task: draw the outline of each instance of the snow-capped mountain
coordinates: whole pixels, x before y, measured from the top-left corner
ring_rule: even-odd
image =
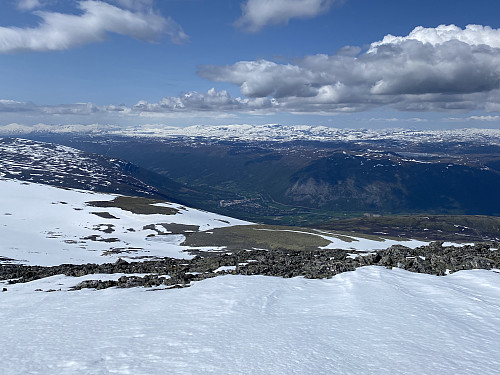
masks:
[[[470,128],[442,130],[419,130],[400,128],[376,129],[358,129],[336,128],[321,126],[302,125],[290,126],[278,124],[254,125],[243,124],[225,125],[196,125],[182,128],[173,126],[159,125],[149,125],[125,127],[95,125],[51,125],[39,124],[31,127],[17,124],[0,126],[0,135],[15,135],[35,133],[77,134],[106,135],[115,135],[164,138],[179,137],[198,137],[217,140],[257,141],[276,142],[303,141],[344,142],[392,140],[400,142],[415,143],[438,142],[469,142],[500,145],[500,129],[492,129]]]
[[[202,137],[220,140],[260,141],[275,142],[304,141],[339,141],[343,142],[356,141],[391,140],[414,143],[427,142],[473,142],[493,144],[500,144],[500,129],[478,129],[474,128],[445,130],[414,130],[398,128],[388,129],[346,129],[304,125],[294,126],[289,126],[277,124],[269,124],[267,125],[241,125],[207,126],[197,125],[183,128],[158,126],[154,125],[113,131],[110,133],[135,136],[170,137],[174,136],[189,137]]]

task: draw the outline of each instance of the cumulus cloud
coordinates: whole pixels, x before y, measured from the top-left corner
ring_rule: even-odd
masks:
[[[0,52],[6,53],[24,51],[41,51],[62,50],[89,43],[102,41],[108,33],[115,33],[123,35],[127,35],[142,41],[151,42],[158,40],[162,34],[167,34],[173,43],[184,43],[188,38],[179,25],[170,18],[165,18],[151,10],[134,11],[118,7],[102,1],[87,0],[78,2],[78,7],[83,14],[67,14],[45,11],[35,11],[34,14],[41,18],[40,24],[34,28],[0,27]]]
[[[451,25],[434,28],[416,28],[408,36],[402,37],[387,36],[381,41],[373,43],[366,52],[352,47],[343,48],[333,55],[309,55],[291,64],[280,64],[267,60],[241,61],[229,66],[201,66],[198,73],[202,77],[219,82],[230,82],[240,87],[241,93],[251,98],[277,98],[281,108],[301,112],[331,112],[360,111],[379,106],[391,106],[399,110],[418,111],[454,111],[478,109],[498,110],[500,79],[500,30],[471,24],[464,29]]]
[[[486,26],[476,25],[467,25],[464,30],[454,25],[441,25],[435,28],[425,28],[420,26],[415,28],[408,36],[394,36],[390,34],[385,36],[382,41],[376,42],[371,44],[370,52],[374,52],[378,46],[390,44],[400,44],[406,41],[411,40],[419,41],[423,43],[427,43],[434,46],[440,44],[453,40],[461,41],[469,45],[485,45],[496,48],[500,48],[500,30]]]
[[[242,16],[236,21],[235,25],[251,32],[255,32],[267,25],[286,23],[293,18],[311,18],[328,11],[335,0],[247,0],[242,6]]]
[[[198,112],[245,112],[271,110],[276,106],[276,101],[268,98],[258,98],[254,99],[244,98],[232,98],[226,90],[218,91],[212,88],[205,93],[193,92],[184,93],[177,97],[166,97],[156,103],[149,103],[145,101],[140,101],[132,107],[132,112],[147,113],[175,113]]]
[[[157,102],[153,103],[142,100],[130,107],[111,105],[102,106],[91,103],[81,103],[57,105],[39,105],[29,102],[22,102],[10,100],[0,100],[0,113],[13,113],[33,115],[72,116],[84,116],[100,114],[116,114],[124,116],[142,116],[169,115],[177,116],[217,114],[234,112],[273,113],[279,106],[276,100],[265,98],[234,98],[225,90],[218,91],[213,88],[204,93],[194,91],[185,93],[175,97],[166,97]]]

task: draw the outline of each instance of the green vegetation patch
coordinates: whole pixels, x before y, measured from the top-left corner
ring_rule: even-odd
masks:
[[[96,201],[86,202],[88,206],[97,207],[112,207],[117,208],[137,214],[144,214],[148,215],[152,214],[173,215],[179,212],[177,209],[169,207],[156,206],[157,203],[166,203],[160,200],[138,197],[119,196],[110,201]]]
[[[186,241],[181,245],[195,247],[225,246],[230,250],[250,249],[254,248],[272,250],[282,248],[286,248],[292,250],[316,250],[320,247],[327,246],[331,242],[312,232],[309,233],[297,232],[301,229],[284,227],[257,225],[249,225],[247,226],[236,226],[219,228],[208,231],[193,233],[186,233]]]

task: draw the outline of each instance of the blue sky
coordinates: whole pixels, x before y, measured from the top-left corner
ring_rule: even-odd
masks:
[[[107,124],[122,125],[161,124],[177,126],[200,124],[271,123],[320,125],[357,128],[385,127],[438,128],[469,127],[500,128],[500,4],[490,0],[461,1],[339,0],[84,0],[2,0],[0,4],[0,124]]]

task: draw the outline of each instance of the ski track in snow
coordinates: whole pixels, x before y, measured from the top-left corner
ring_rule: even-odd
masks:
[[[83,279],[58,276],[22,284],[8,285],[9,291],[0,294],[0,361],[3,375],[32,374],[206,374],[497,374],[500,367],[500,273],[484,270],[462,271],[443,277],[411,273],[403,270],[371,266],[338,275],[329,280],[285,279],[260,276],[222,276],[196,283],[189,288],[153,291],[144,288],[43,292],[34,289],[73,285]]]

